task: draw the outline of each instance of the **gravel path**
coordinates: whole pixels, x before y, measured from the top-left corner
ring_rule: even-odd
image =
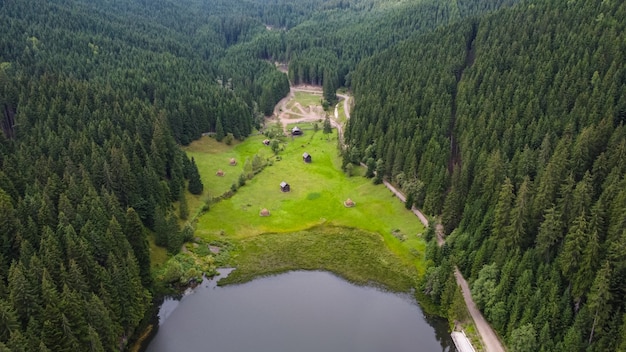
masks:
[[[499,339],[487,321],[485,320],[472,298],[468,283],[457,268],[455,268],[455,277],[458,285],[461,286],[463,296],[469,312],[475,324],[480,335],[486,352],[504,352],[505,350]]]
[[[344,108],[344,112],[346,116],[347,119],[350,119],[349,104],[350,96],[348,95],[341,94],[337,94],[337,96],[343,99]],[[337,113],[336,116],[338,119]]]
[[[277,104],[274,109],[274,116],[267,118],[271,121],[277,116],[284,129],[285,133],[288,133],[287,128],[288,124],[311,122],[322,120],[325,118],[324,113],[312,109],[306,110],[298,103],[294,105],[294,109],[287,109],[287,103],[294,98],[296,90],[297,91],[322,94],[321,86],[319,89],[313,86],[296,86],[298,87],[291,86],[290,93]],[[338,125],[332,118],[331,123],[335,128]],[[291,116],[297,116],[297,118],[288,118]]]
[[[484,350],[487,352],[504,352],[505,350],[502,344],[496,334],[477,308],[475,303],[472,298],[468,283],[457,268],[455,268],[455,276],[457,283],[461,288],[464,299],[469,312],[477,328],[479,334],[483,343]],[[383,181],[384,185],[390,190],[404,203],[407,198],[391,184],[387,181]],[[446,242],[443,235],[443,226],[437,223],[436,228],[437,242],[440,247]],[[428,220],[419,209],[412,207],[412,211],[427,228],[429,225]]]
[[[406,198],[405,195],[398,190],[391,184],[387,181],[383,180],[384,185],[390,190],[394,193],[395,197],[396,196],[404,203],[406,202]],[[414,206],[410,209],[419,219],[425,227],[428,227],[429,225],[428,219],[426,217],[419,209]]]

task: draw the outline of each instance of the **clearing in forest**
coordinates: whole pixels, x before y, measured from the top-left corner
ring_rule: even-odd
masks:
[[[325,112],[321,105],[322,99],[322,91],[320,87],[304,86],[292,87],[288,96],[277,104],[273,115],[266,120],[266,125],[277,122],[277,121],[283,125],[285,132],[289,132],[285,127],[290,124],[305,122],[313,123],[314,122],[322,122],[327,115],[332,116],[333,112]]]
[[[314,268],[333,271],[347,278],[367,277],[367,267],[357,268],[349,264],[361,256],[371,256],[371,264],[386,269],[393,282],[384,282],[383,275],[375,274],[370,280],[403,290],[407,287],[403,281],[409,276],[412,280],[424,270],[423,254],[425,243],[420,236],[425,229],[416,217],[382,185],[373,185],[371,180],[361,176],[365,170],[355,165],[352,178],[341,171],[341,161],[337,149],[337,130],[324,135],[322,123],[315,129],[312,122],[298,124],[305,134],[295,137],[282,137],[278,154],[262,142],[268,137],[258,134],[228,147],[208,137],[203,137],[186,148],[188,155],[194,157],[205,186],[205,194],[198,196],[189,195],[188,202],[192,214],[201,207],[204,200],[229,193],[233,184],[237,184],[237,190],[232,195],[210,205],[210,210],[197,218],[195,235],[208,242],[226,241],[234,244],[235,252],[231,264],[248,271],[244,277],[300,268]],[[326,248],[329,236],[346,236],[344,249],[339,256],[324,257],[324,265],[318,263],[317,256],[301,257],[302,251],[284,250],[304,240],[309,247],[314,240],[314,248]],[[239,186],[241,174],[260,161],[267,165],[251,179],[245,179],[245,185]],[[282,254],[271,261],[262,261],[265,265],[259,268],[259,257],[269,258],[267,250],[258,251],[262,242],[262,247]],[[355,241],[355,232],[371,239],[361,243]],[[281,192],[280,185],[283,181],[290,184],[290,192]],[[344,204],[347,198],[352,200],[359,206],[347,208]],[[303,163],[303,153],[311,154],[313,162]],[[219,168],[226,172],[222,178],[214,176]],[[259,216],[262,209],[267,209],[271,216]],[[228,166],[231,157],[238,161],[236,166]],[[389,252],[398,260],[392,260],[384,253]],[[293,121],[286,121],[285,128],[293,126]]]

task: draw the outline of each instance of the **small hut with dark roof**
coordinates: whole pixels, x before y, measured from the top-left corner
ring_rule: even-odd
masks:
[[[290,185],[284,181],[280,183],[280,187],[282,192],[289,192],[290,190]]]
[[[293,136],[298,135],[302,135],[303,133],[301,129],[298,127],[296,126],[292,128],[291,133]]]
[[[312,159],[311,160],[311,155],[306,152],[302,155],[302,157],[304,162],[309,163],[311,163]]]

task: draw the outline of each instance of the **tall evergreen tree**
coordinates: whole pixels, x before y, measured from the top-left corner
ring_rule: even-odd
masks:
[[[125,222],[125,233],[129,243],[133,250],[133,252],[138,264],[141,281],[144,287],[148,287],[152,282],[149,247],[145,232],[140,219],[136,211],[132,208],[128,208],[126,213]]]
[[[337,91],[337,76],[335,72],[328,69],[324,71],[323,78],[323,94],[324,100],[328,102],[331,105],[335,104],[337,100],[336,89]]]
[[[328,134],[332,133],[332,126],[330,120],[330,119],[327,115],[324,120],[323,131],[324,134]]]
[[[191,161],[189,168],[189,180],[188,189],[190,193],[197,195],[202,194],[204,186],[203,186],[197,166],[193,157],[192,156]]]
[[[217,141],[221,142],[224,138],[226,136],[222,120],[220,116],[218,116],[216,122],[215,133],[215,137]]]

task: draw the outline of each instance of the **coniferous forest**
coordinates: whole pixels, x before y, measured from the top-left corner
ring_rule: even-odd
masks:
[[[455,292],[453,270],[456,265],[470,281],[476,303],[512,351],[626,351],[626,20],[626,6],[622,1],[540,0],[385,1],[381,0],[51,0],[0,0],[0,351],[123,351],[151,307],[155,283],[151,272],[148,236],[174,254],[188,238],[179,227],[173,203],[203,191],[195,162],[180,149],[205,133],[243,140],[257,129],[289,90],[289,82],[316,84],[330,91],[343,86],[353,91],[356,103],[346,127],[344,165],[366,163],[368,175],[387,179],[402,189],[409,202],[441,221],[447,242],[440,248],[432,238],[427,253],[430,266],[420,288],[435,304],[447,308]],[[287,75],[277,70],[274,63],[289,63]]]
[[[433,239],[428,252],[433,263],[423,283],[423,290],[437,303],[449,306],[455,285],[452,272],[455,265],[471,280],[473,295],[479,307],[513,351],[613,351],[626,349],[626,127],[626,75],[624,38],[626,7],[623,2],[550,0],[525,3],[480,18],[476,17],[406,41],[361,63],[351,77],[357,103],[346,133],[351,148],[346,158],[352,162],[363,162],[373,167],[378,160],[385,177],[402,187],[413,204],[440,218],[447,238],[442,248]]]

